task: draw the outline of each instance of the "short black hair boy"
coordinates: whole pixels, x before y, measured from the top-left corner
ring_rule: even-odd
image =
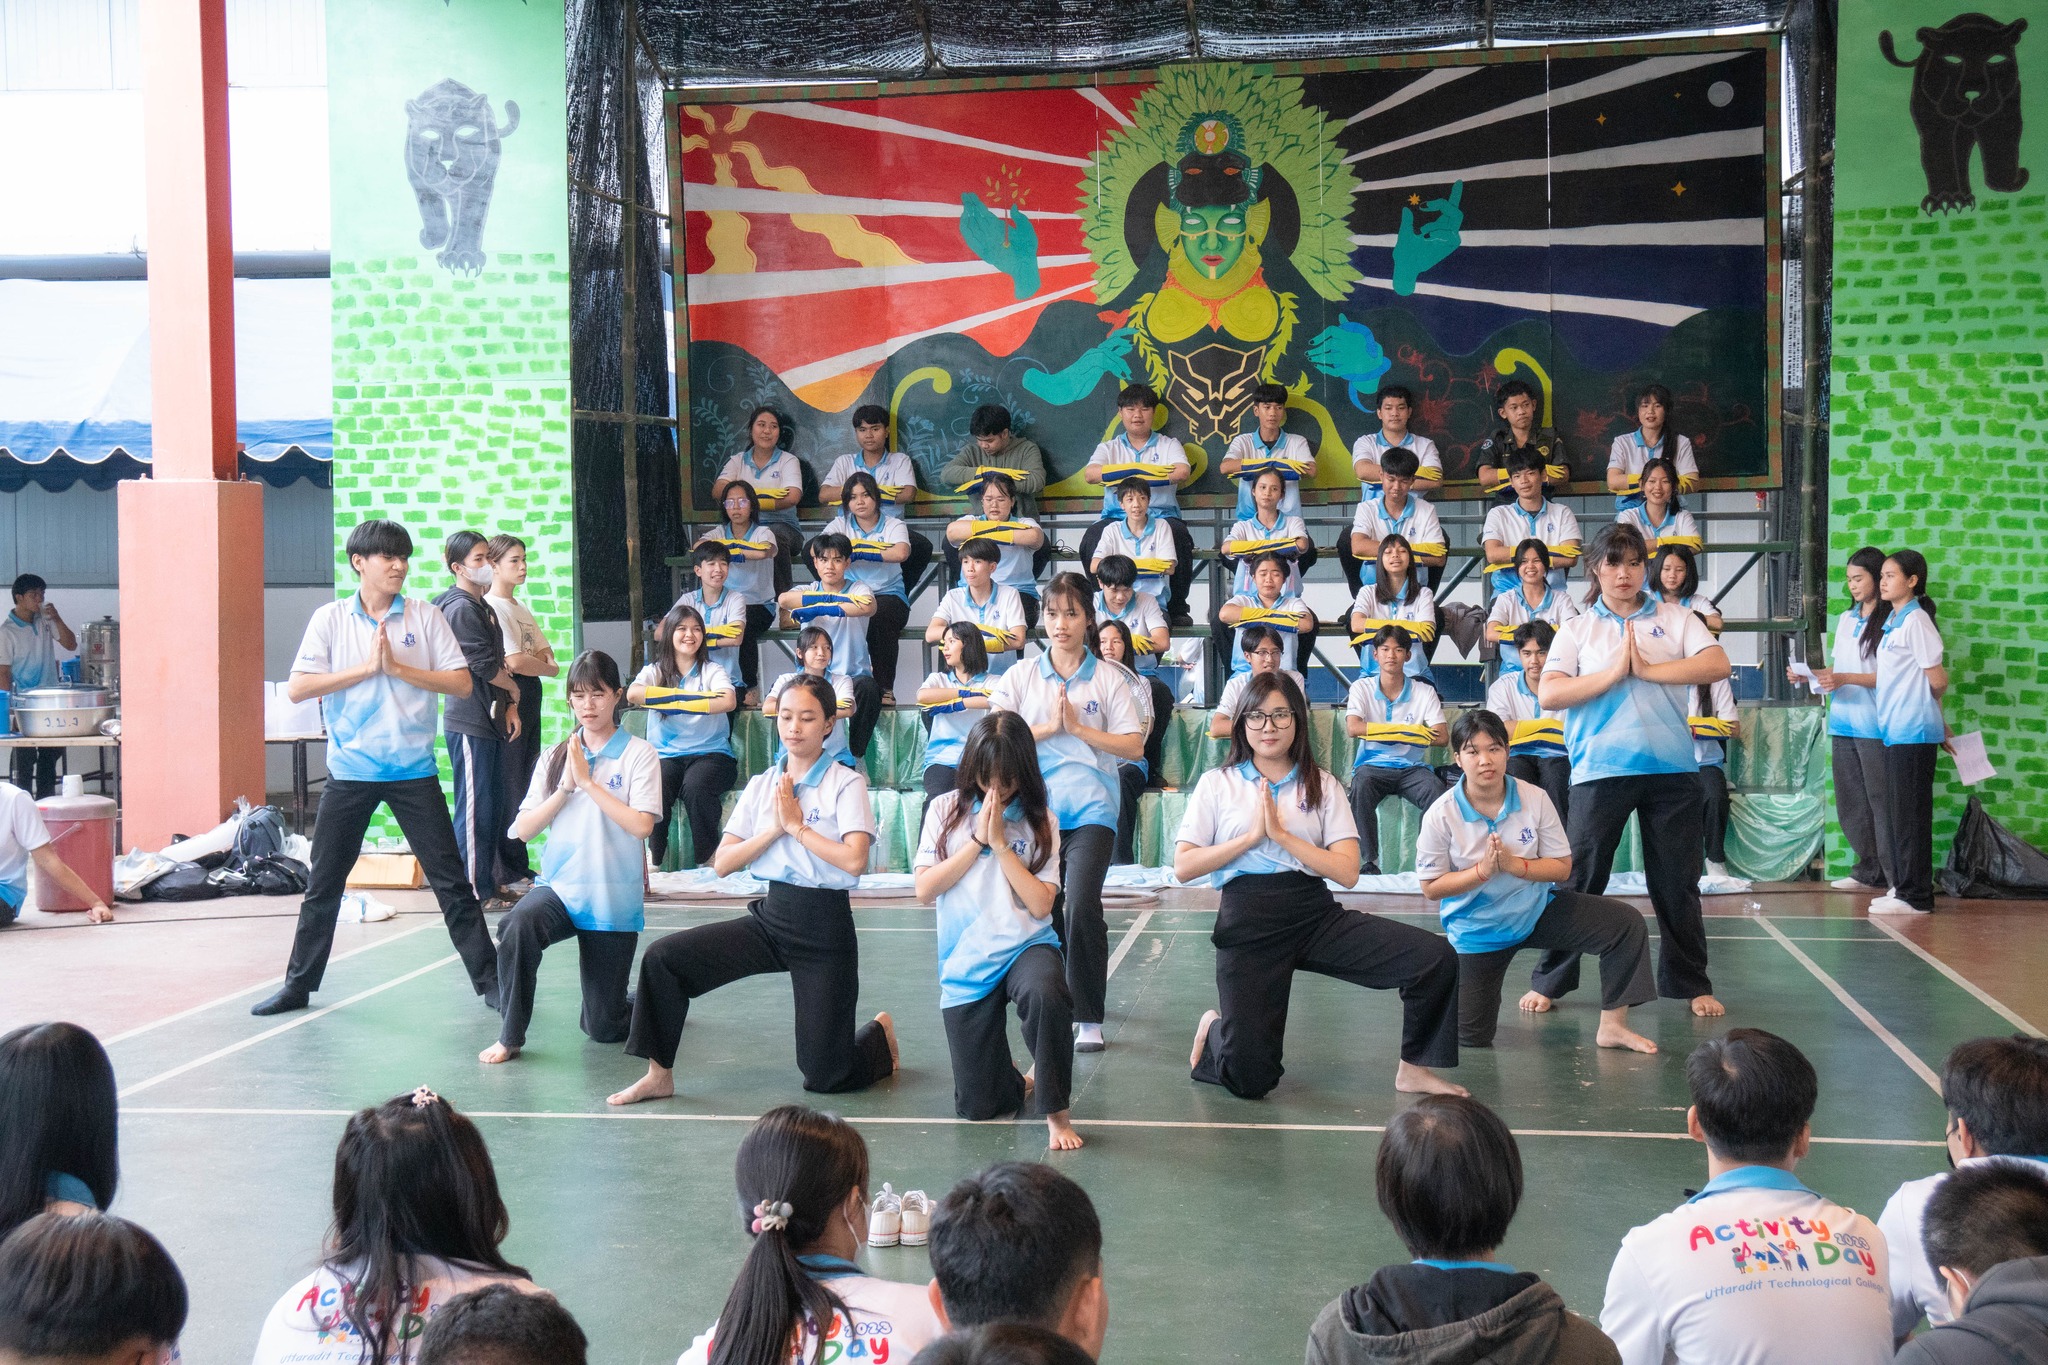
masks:
[[[1756,1028],[1736,1028],[1721,1039],[1704,1042],[1687,1057],[1686,1074],[1695,1116],[1711,1152],[1725,1161],[1752,1164],[1780,1163],[1790,1156],[1809,1123],[1817,1102],[1818,1084],[1815,1068],[1797,1047],[1781,1037]]]
[[[863,404],[854,409],[850,423],[856,428],[866,425],[876,425],[887,426],[889,418],[887,409],[877,404]]]
[[[984,404],[976,408],[970,418],[970,435],[976,437],[987,437],[999,435],[1012,430],[1012,419],[1008,409],[998,404]]]
[[[1930,1198],[1923,1218],[1921,1241],[1930,1265],[1964,1271],[1974,1279],[2008,1261],[2048,1256],[2048,1180],[2015,1164],[1993,1162],[1962,1167],[1941,1181]]]
[[[1155,408],[1159,405],[1159,399],[1155,390],[1147,384],[1138,383],[1125,386],[1118,394],[1117,407],[1121,409],[1136,406]]]
[[[1974,1039],[1955,1046],[1944,1061],[1941,1092],[1950,1117],[1963,1123],[1978,1151],[1984,1154],[2038,1157],[2048,1153],[2048,1040],[2016,1035]]]
[[[410,559],[414,552],[414,543],[405,527],[393,520],[373,519],[359,523],[350,531],[344,550],[349,558],[384,556],[394,558]],[[16,597],[22,594],[21,582],[33,575],[26,575],[16,582]]]
[[[949,1321],[958,1329],[1001,1320],[1028,1322],[1056,1329],[1079,1284],[1101,1271],[1102,1232],[1098,1216],[1086,1192],[1070,1178],[1042,1163],[1002,1162],[956,1184],[939,1203],[930,1222],[929,1259]]]
[[[1486,1105],[1468,1097],[1428,1094],[1390,1119],[1375,1159],[1378,1204],[1413,1257],[1464,1261],[1500,1247],[1523,1194],[1523,1169],[1517,1145],[1505,1122]]]
[[[1137,572],[1135,561],[1129,556],[1119,553],[1102,556],[1095,567],[1094,576],[1099,586],[1106,587],[1133,588],[1136,582]]]
[[[156,1238],[134,1223],[98,1211],[77,1215],[43,1213],[22,1224],[0,1246],[0,1353],[28,1360],[93,1359],[132,1347],[159,1348],[176,1342],[185,1325],[189,1304],[185,1281],[169,1254]]]
[[[509,1285],[495,1284],[449,1299],[429,1321],[419,1345],[418,1365],[586,1365],[588,1340],[573,1317],[552,1295],[523,1293]]]

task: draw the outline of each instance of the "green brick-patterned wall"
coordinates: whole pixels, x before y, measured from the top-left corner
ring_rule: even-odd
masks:
[[[2041,451],[2048,432],[2048,291],[2048,194],[1998,191],[1988,185],[1980,156],[1967,163],[1974,205],[1922,208],[1929,189],[1908,104],[1915,73],[1890,65],[1880,53],[1877,34],[1889,29],[1902,61],[1921,52],[1920,29],[1945,25],[1963,7],[1926,0],[1875,0],[1843,9],[1837,140],[1829,548],[1834,567],[1863,544],[1925,553],[1953,682],[1944,712],[1955,732],[1982,729],[1998,776],[1975,788],[1963,788],[1945,759],[1937,780],[1936,859],[1942,861],[1968,795],[1977,794],[1991,814],[2035,845],[2048,845],[2048,659],[2040,624],[2048,618],[2048,496],[2043,492]],[[2039,58],[2020,46],[2028,77],[2021,165],[2032,163],[2035,186],[2048,179],[2048,89]],[[1846,848],[1830,822],[1830,866],[1836,875],[1847,868]],[[1831,586],[1830,619],[1848,605],[1838,580]],[[2018,13],[1993,8],[1992,18],[2010,22]]]
[[[333,215],[332,299],[337,581],[342,593],[354,590],[343,547],[349,530],[363,520],[384,516],[408,526],[417,547],[407,594],[431,599],[451,582],[439,559],[442,541],[458,529],[520,535],[529,545],[530,577],[522,595],[565,661],[579,639],[570,463],[570,363],[563,7],[559,0],[508,6],[470,1],[354,0],[327,8]],[[478,182],[491,180],[478,242],[422,244],[427,213],[414,179],[439,174],[442,162],[429,155],[436,132],[465,144],[453,176],[475,204]],[[559,736],[566,710],[552,695],[543,731]],[[386,815],[372,831],[373,840],[400,837]],[[458,82],[483,102],[469,101],[442,82]]]

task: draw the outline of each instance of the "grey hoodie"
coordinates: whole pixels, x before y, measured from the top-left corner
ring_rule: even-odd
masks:
[[[1329,1304],[1314,1323],[1306,1349],[1306,1365],[1521,1365],[1620,1365],[1618,1349],[1594,1324],[1568,1310],[1554,1289],[1534,1274],[1465,1269],[1451,1270],[1414,1264],[1389,1266]]]
[[[1971,1295],[1961,1318],[1914,1338],[1897,1355],[1895,1365],[2031,1365],[2048,1360],[2048,1256],[2007,1261],[1986,1272]]]

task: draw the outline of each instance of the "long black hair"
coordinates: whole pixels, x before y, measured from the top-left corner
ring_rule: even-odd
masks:
[[[813,1361],[822,1365],[829,1324],[846,1305],[829,1287],[806,1271],[796,1257],[822,1240],[832,1218],[840,1216],[849,1194],[868,1190],[868,1153],[859,1131],[843,1120],[803,1106],[787,1105],[767,1111],[742,1139],[734,1166],[741,1221],[754,1240],[719,1317],[707,1365],[788,1365],[792,1338],[807,1317],[819,1325]]]
[[[761,524],[761,513],[759,495],[752,483],[743,479],[735,479],[728,482],[720,495],[721,509],[724,502],[736,489],[743,494],[750,506],[750,521],[747,529],[750,533]],[[725,519],[724,525],[729,528],[733,525],[729,513]]]
[[[1378,602],[1385,603],[1397,601],[1413,604],[1419,593],[1421,584],[1412,544],[1407,537],[1398,533],[1390,533],[1381,539],[1376,556],[1375,597]],[[1396,542],[1410,554],[1409,567],[1405,574],[1403,594],[1398,597],[1389,589],[1384,559],[1388,546]]]
[[[1645,564],[1647,574],[1649,567],[1649,556],[1645,539],[1637,528],[1624,522],[1613,521],[1602,527],[1596,534],[1584,558],[1588,578],[1592,580],[1584,598],[1585,605],[1592,606],[1601,599],[1601,588],[1594,568],[1600,565],[1622,565],[1632,558]],[[1639,598],[1656,590],[1647,579]]]
[[[1681,600],[1688,599],[1697,593],[1700,583],[1697,559],[1690,546],[1666,544],[1660,547],[1646,570],[1646,591],[1652,592],[1660,601],[1663,597],[1662,570],[1666,559],[1677,558],[1686,570],[1678,594]]]
[[[485,1141],[473,1122],[424,1087],[353,1115],[336,1151],[333,1182],[333,1220],[322,1260],[333,1273],[354,1280],[344,1308],[362,1343],[361,1361],[382,1363],[396,1345],[409,1357],[413,1345],[394,1340],[423,1273],[417,1260],[428,1257],[524,1279],[529,1272],[505,1259],[498,1248],[509,1231],[509,1218]]]
[[[1122,666],[1135,671],[1135,646],[1132,634],[1126,622],[1115,619],[1105,619],[1097,624],[1093,650],[1098,658],[1103,658],[1101,646],[1103,638],[1113,632],[1120,638],[1123,648]]]
[[[1640,432],[1639,408],[1644,399],[1655,399],[1664,410],[1664,423],[1659,442],[1652,458],[1676,461],[1674,400],[1671,390],[1661,383],[1650,383],[1636,394],[1627,411],[1627,415],[1637,421],[1637,427]],[[1674,465],[1674,507],[1676,492],[1676,474]]]
[[[1225,761],[1225,768],[1232,768],[1255,758],[1247,737],[1247,716],[1263,700],[1276,692],[1294,715],[1293,736],[1288,753],[1302,787],[1302,793],[1310,810],[1320,809],[1322,797],[1322,772],[1315,759],[1311,743],[1308,705],[1300,688],[1285,670],[1250,676],[1243,697],[1232,720],[1229,751]]]
[[[937,845],[943,849],[955,830],[968,818],[973,797],[984,796],[992,785],[1005,780],[1015,785],[1012,798],[1018,804],[1025,824],[1031,829],[1034,847],[1028,870],[1038,873],[1050,855],[1053,833],[1046,788],[1029,723],[1012,711],[992,711],[976,722],[967,736],[956,771],[956,799],[938,833]]]
[[[21,1027],[0,1038],[0,1239],[46,1208],[50,1176],[61,1173],[75,1177],[89,1188],[99,1209],[111,1204],[118,1186],[118,1127],[115,1079],[108,1055],[94,1035],[74,1023],[54,1022]]]
[[[1858,636],[1859,653],[1866,662],[1874,661],[1885,623],[1892,609],[1879,590]],[[1875,546],[1864,546],[1853,552],[1848,561],[1849,567],[1862,569],[1869,575],[1874,585],[1880,585],[1885,554]]]
[[[879,482],[873,475],[863,471],[856,471],[847,477],[841,488],[840,504],[843,514],[849,525],[859,527],[850,508],[850,495],[858,489],[865,489],[875,506],[877,530],[886,522],[888,511],[881,494]]]
[[[673,687],[678,684],[684,673],[673,643],[674,632],[687,620],[694,620],[701,630],[706,626],[701,612],[689,604],[678,602],[668,612],[657,627],[653,653],[656,686]],[[694,664],[701,667],[707,650],[701,641]]]
[[[1937,605],[1928,594],[1928,563],[1920,552],[1909,549],[1901,549],[1890,554],[1887,558],[1898,567],[1903,574],[1915,580],[1914,595],[1918,605],[1926,612],[1930,623],[1936,625],[1938,634]]]
[[[1680,494],[1680,477],[1673,460],[1659,454],[1645,463],[1638,486],[1639,492],[1653,470],[1661,470],[1668,477],[1671,487],[1671,494],[1667,507],[1667,514],[1683,509]],[[1668,420],[1663,443],[1668,444],[1671,438]],[[1647,507],[1647,498],[1645,494],[1645,507]]]
[[[577,656],[568,669],[565,680],[565,695],[573,695],[577,690],[601,687],[619,694],[614,707],[613,722],[615,727],[620,723],[625,705],[619,670],[615,661],[604,651],[587,650]],[[578,727],[546,752],[542,759],[547,775],[547,790],[551,792],[558,788],[568,761],[568,746],[578,740]],[[678,611],[692,611],[685,606],[671,610],[670,617]]]
[[[1069,571],[1054,574],[1043,590],[1041,601],[1047,607],[1055,597],[1064,597],[1075,603],[1083,617],[1084,629],[1082,642],[1084,650],[1093,653],[1097,628],[1093,601],[1095,589],[1092,583],[1080,574]]]
[[[958,640],[961,645],[961,666],[966,672],[969,679],[987,674],[989,666],[988,652],[985,641],[978,626],[972,622],[963,621],[950,623],[943,634]]]

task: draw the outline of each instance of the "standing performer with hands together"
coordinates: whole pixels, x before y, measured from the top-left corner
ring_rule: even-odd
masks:
[[[1703,862],[1702,806],[1688,708],[1693,688],[1730,677],[1727,657],[1696,613],[1643,594],[1648,555],[1642,535],[1630,525],[1612,522],[1596,536],[1586,559],[1596,585],[1585,594],[1588,612],[1561,625],[1537,690],[1543,709],[1563,712],[1573,780],[1569,834],[1574,890],[1594,895],[1604,892],[1628,817],[1638,815],[1648,889],[1661,930],[1656,983],[1660,996],[1690,1000],[1694,1015],[1712,1017],[1726,1012],[1712,992],[1698,884]],[[1540,1013],[1578,984],[1578,954],[1552,950],[1539,962],[1525,1007]]]

